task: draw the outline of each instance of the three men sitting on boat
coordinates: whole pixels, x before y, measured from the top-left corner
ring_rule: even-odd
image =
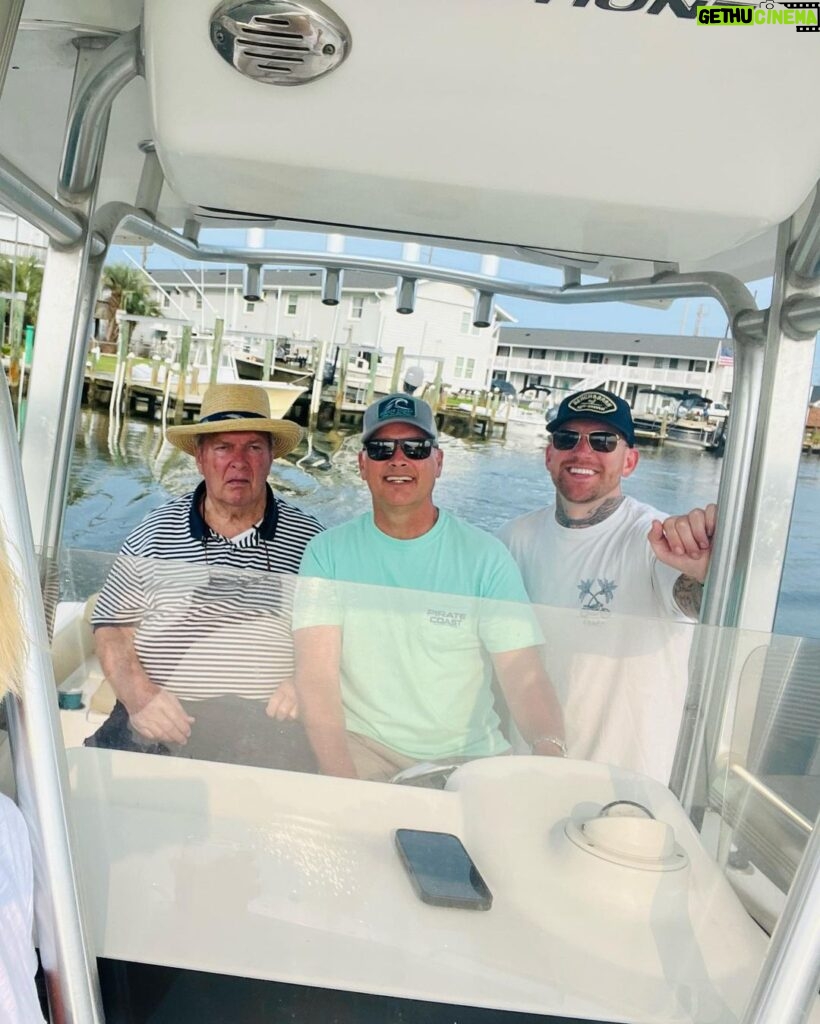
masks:
[[[688,680],[687,664],[692,631],[688,623],[697,618],[717,516],[715,505],[671,517],[622,493],[621,483],[635,471],[639,460],[630,408],[620,396],[597,388],[566,397],[548,427],[551,435],[544,460],[556,492],[554,503],[505,524],[499,534],[520,567],[528,595],[539,608],[539,622],[544,632],[549,669],[565,713],[569,756],[615,764],[668,782]]]
[[[541,639],[516,565],[500,541],[434,505],[433,490],[444,465],[432,411],[425,401],[395,393],[372,404],[365,412],[359,470],[371,493],[372,511],[314,537],[305,550],[294,612],[297,688],[302,718],[322,772],[341,776],[385,780],[418,762],[487,756],[510,751],[494,706],[493,668],[517,726],[535,754],[560,756],[565,752],[562,714],[543,668],[539,650]]]
[[[296,715],[290,626],[292,583],[307,542],[323,529],[314,518],[276,497],[267,482],[272,460],[292,450],[302,436],[298,425],[271,417],[266,391],[253,385],[215,384],[203,396],[199,422],[169,428],[168,441],[194,458],[203,479],[196,490],[151,512],[127,538],[101,592],[92,617],[98,657],[118,700],[110,717],[87,744],[275,767],[313,769],[313,758]]]
[[[293,449],[301,433],[291,422],[270,419],[265,391],[249,385],[215,385],[206,393],[199,422],[169,429],[168,441],[195,457],[203,481],[195,491],[155,511],[126,539],[92,616],[101,664],[119,700],[110,718],[88,744],[292,768],[384,780],[415,763],[494,755],[511,749],[493,700],[493,671],[526,743],[537,753],[605,761],[668,781],[687,684],[691,621],[697,614],[715,526],[714,505],[671,518],[622,494],[621,484],[638,466],[631,412],[621,397],[598,389],[567,397],[551,422],[545,465],[556,488],[556,503],[514,520],[499,532],[504,544],[436,507],[432,494],[444,462],[431,409],[414,397],[397,393],[374,403],[365,414],[359,470],[370,491],[373,511],[327,532],[311,517],[275,497],[266,481],[273,458]],[[301,580],[291,636],[292,587],[301,562]],[[297,718],[297,693],[309,745]],[[296,690],[291,680],[296,641]]]

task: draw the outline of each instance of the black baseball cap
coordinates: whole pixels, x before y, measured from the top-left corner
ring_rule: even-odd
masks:
[[[570,395],[561,402],[555,416],[547,425],[547,430],[552,433],[559,429],[567,422],[576,419],[594,420],[620,433],[625,439],[629,447],[634,447],[635,442],[634,427],[630,407],[626,401],[613,393],[602,389],[595,389]]]

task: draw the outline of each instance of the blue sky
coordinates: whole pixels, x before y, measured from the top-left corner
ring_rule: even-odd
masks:
[[[517,320],[520,326],[578,330],[594,330],[678,334],[724,337],[727,328],[726,315],[715,300],[678,300],[665,310],[621,303],[609,303],[569,306],[535,302],[499,296],[498,303]],[[559,286],[563,281],[558,271],[512,260],[501,260],[498,274],[502,278]],[[326,236],[317,233],[266,231],[265,248],[319,251],[326,249]],[[439,248],[422,247],[420,262],[480,273],[481,255]],[[348,237],[345,241],[345,252],[354,255],[401,259],[402,244]],[[247,244],[246,232],[242,229],[226,231],[203,230],[199,239],[204,243],[243,247]],[[200,266],[157,248],[147,251],[148,269]],[[761,309],[769,304],[772,281],[768,279],[748,284]],[[122,247],[113,247],[110,262],[129,262]],[[813,382],[820,385],[820,346],[815,351]],[[138,262],[142,262],[143,254],[139,247],[130,247],[126,250]]]

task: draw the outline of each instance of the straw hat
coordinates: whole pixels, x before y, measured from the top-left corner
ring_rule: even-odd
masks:
[[[268,395],[264,388],[255,385],[230,383],[210,385],[203,397],[198,422],[187,425],[168,427],[166,434],[167,440],[174,446],[190,455],[196,455],[197,437],[203,435],[230,432],[258,432],[271,434],[274,458],[285,455],[296,447],[302,436],[301,428],[294,422],[271,418]]]

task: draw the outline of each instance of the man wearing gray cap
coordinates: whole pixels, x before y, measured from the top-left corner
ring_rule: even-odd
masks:
[[[294,620],[297,688],[302,718],[321,770],[327,774],[384,780],[418,762],[489,756],[510,751],[493,704],[492,675],[494,669],[510,710],[526,741],[536,754],[559,756],[564,752],[562,717],[537,653],[542,640],[529,608],[520,573],[502,544],[483,531],[464,523],[433,503],[433,489],[444,465],[432,411],[423,400],[397,393],[373,403],[365,412],[359,470],[371,493],[372,511],[312,539],[302,561]]]
[[[638,461],[631,410],[622,397],[598,388],[566,397],[547,428],[551,435],[544,461],[556,490],[555,503],[508,522],[498,533],[519,565],[531,600],[543,607],[539,620],[547,638],[551,670],[565,710],[569,755],[610,762],[668,781],[686,687],[688,648],[692,628],[682,624],[697,618],[716,520],[715,505],[683,515],[670,517],[622,493],[621,482],[635,471]]]

